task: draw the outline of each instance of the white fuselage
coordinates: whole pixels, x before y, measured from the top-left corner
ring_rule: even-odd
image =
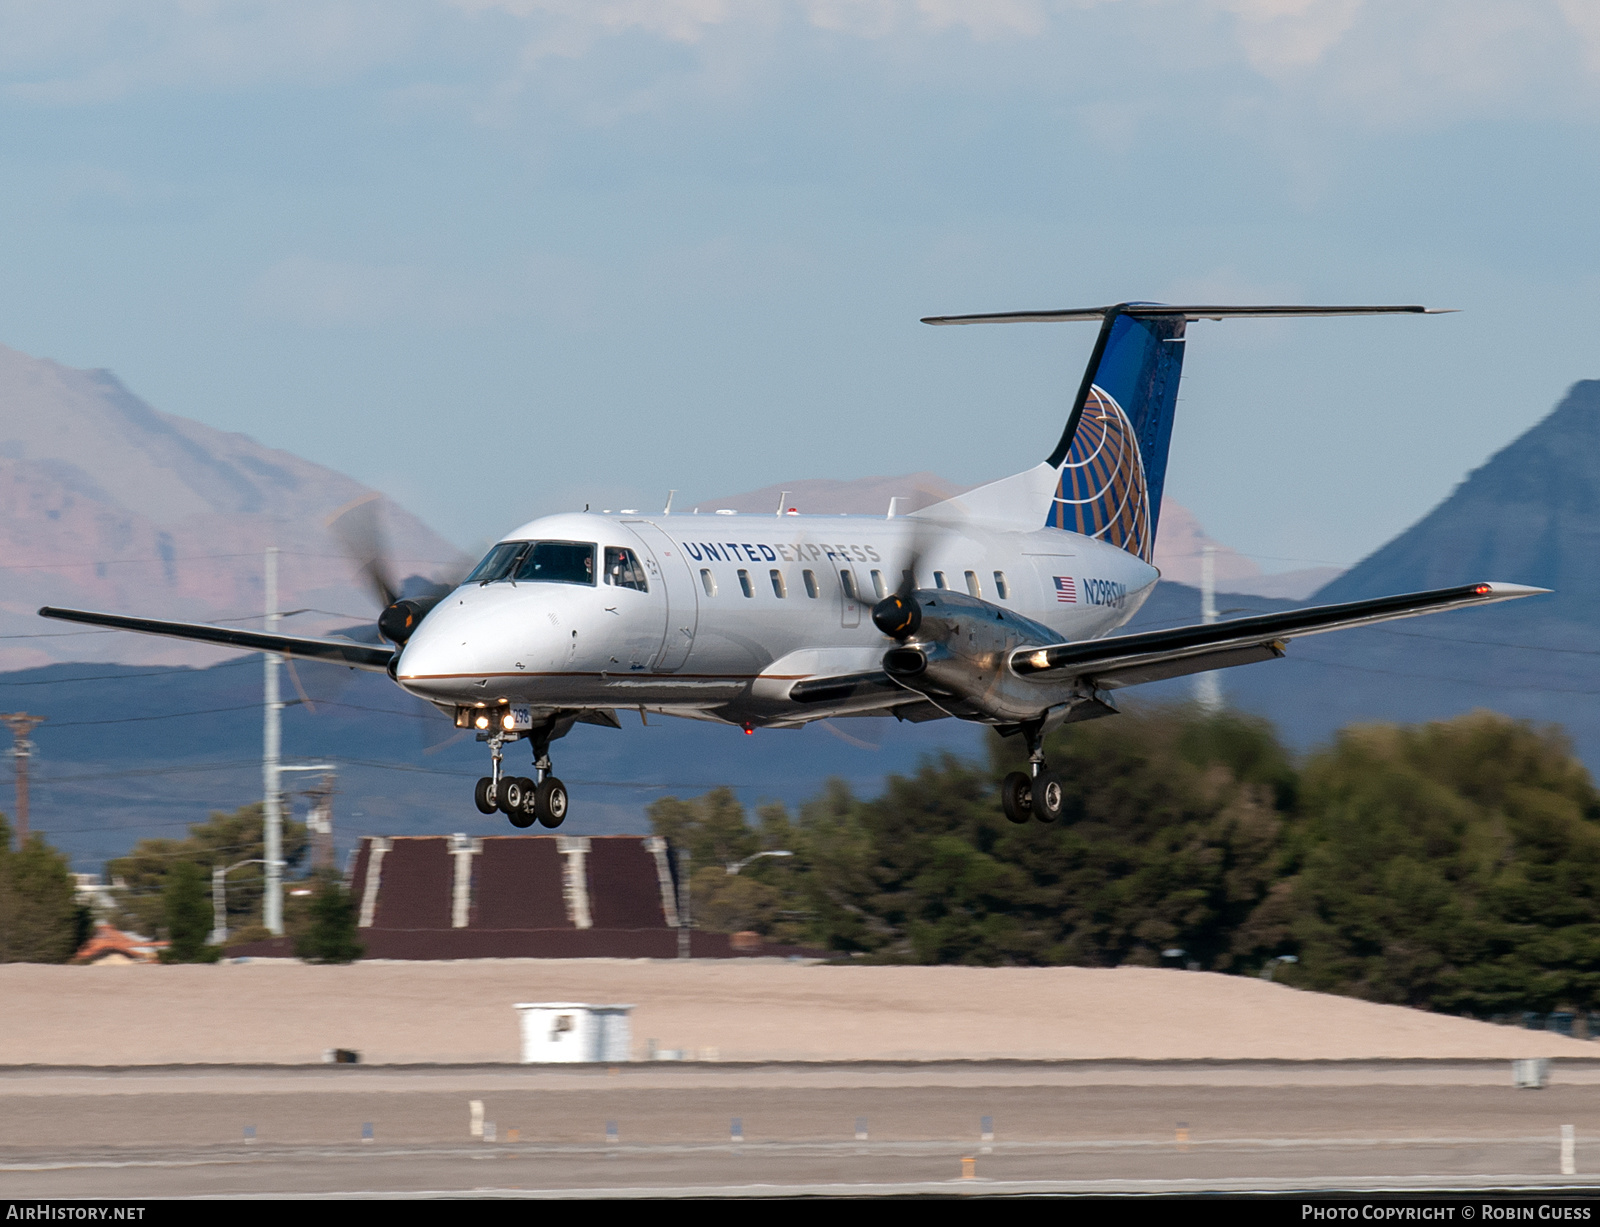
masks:
[[[634,551],[648,575],[645,590],[611,585],[603,573],[593,582],[500,581],[464,584],[429,612],[400,654],[394,675],[405,690],[443,706],[505,701],[541,708],[629,708],[751,724],[788,724],[861,709],[863,704],[800,705],[787,698],[795,681],[875,671],[891,643],[868,616],[875,601],[898,587],[914,553],[917,558],[915,586],[968,592],[1048,627],[1064,642],[1098,637],[1127,622],[1151,591],[1159,572],[1139,559],[1101,541],[1055,529],[1020,530],[970,521],[944,524],[919,517],[692,515],[642,517],[583,513],[541,517],[502,540],[593,543],[600,558],[608,546]]]

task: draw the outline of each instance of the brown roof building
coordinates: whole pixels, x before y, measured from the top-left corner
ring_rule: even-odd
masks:
[[[553,835],[470,837],[469,836],[365,837],[357,851],[349,884],[358,912],[358,937],[369,959],[456,959],[506,957],[580,958],[584,957],[673,958],[679,954],[679,888],[667,842],[657,837],[625,836],[581,837]],[[818,952],[763,945],[746,933],[735,946],[729,935],[691,930],[693,957],[811,954]],[[288,955],[288,942],[280,939],[229,949],[230,955]]]

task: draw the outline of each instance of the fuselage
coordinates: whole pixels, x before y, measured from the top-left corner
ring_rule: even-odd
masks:
[[[914,515],[897,517],[702,514],[648,517],[581,513],[539,518],[506,535],[473,577],[432,609],[404,646],[393,672],[401,687],[442,707],[507,702],[543,709],[578,707],[630,708],[756,725],[792,723],[830,713],[789,701],[788,690],[798,681],[875,670],[891,643],[869,619],[873,603],[900,587],[915,558],[914,587],[968,593],[1047,627],[1063,642],[1099,637],[1128,621],[1152,589],[1159,572],[1119,547],[1056,528],[1027,531],[969,521],[945,523]],[[495,576],[498,560],[519,558],[521,570]]]

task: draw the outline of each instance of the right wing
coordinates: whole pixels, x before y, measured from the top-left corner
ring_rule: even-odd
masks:
[[[1504,583],[1484,583],[1289,611],[1209,624],[1201,624],[1103,639],[1017,649],[1010,657],[1010,667],[1021,677],[1054,681],[1078,676],[1105,690],[1280,657],[1292,638],[1547,593],[1548,589]]]
[[[388,645],[372,645],[337,639],[321,639],[273,634],[200,624],[156,620],[46,606],[38,610],[39,616],[108,628],[177,638],[248,650],[272,652],[297,659],[329,662],[367,671],[385,672],[396,651]]]

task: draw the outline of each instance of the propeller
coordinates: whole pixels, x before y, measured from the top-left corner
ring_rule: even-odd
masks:
[[[922,609],[914,594],[916,587],[915,577],[925,551],[929,524],[913,514],[914,524],[909,558],[900,583],[893,592],[876,603],[872,608],[870,616],[875,626],[885,635],[902,643],[916,633],[922,622]]]
[[[456,586],[449,583],[395,584],[379,517],[383,495],[373,492],[359,498],[333,514],[327,522],[328,529],[360,570],[381,608],[377,621],[378,633],[395,644],[404,644],[427,613]],[[408,586],[416,595],[404,595]]]

